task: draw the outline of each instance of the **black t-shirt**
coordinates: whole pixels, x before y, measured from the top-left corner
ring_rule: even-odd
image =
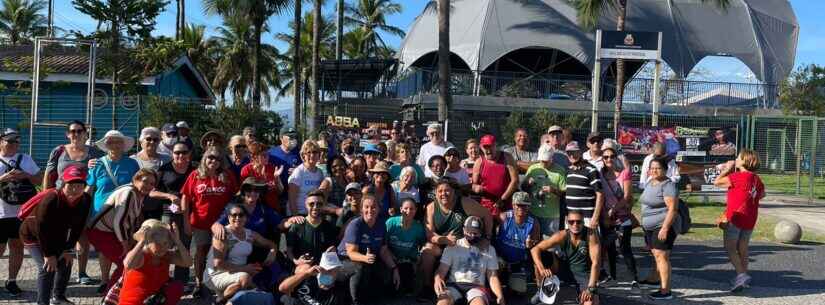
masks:
[[[307,221],[302,224],[295,224],[290,227],[287,233],[287,247],[291,247],[293,255],[297,258],[308,252],[312,256],[315,263],[319,262],[321,255],[331,246],[337,245],[337,239],[338,229],[331,223],[323,219],[317,227],[312,225]]]
[[[180,192],[184,184],[190,173],[196,169],[191,163],[184,173],[182,174],[176,172],[171,161],[161,166],[158,170],[158,182],[156,188],[157,191],[173,194],[180,197]],[[166,210],[170,204],[170,200],[147,198],[148,200],[143,204],[145,205],[144,210],[154,210],[162,208]],[[146,205],[150,205],[151,207],[146,207]]]
[[[308,305],[339,305],[348,304],[347,293],[346,287],[343,285],[335,285],[329,289],[321,289],[318,285],[317,279],[314,277],[304,280],[294,291],[294,296],[297,300],[299,304]]]
[[[566,186],[565,199],[567,210],[578,210],[582,212],[584,217],[592,217],[595,206],[596,192],[601,192],[601,185],[600,176],[597,169],[585,161],[582,161],[584,165],[576,169],[568,168],[566,180]]]

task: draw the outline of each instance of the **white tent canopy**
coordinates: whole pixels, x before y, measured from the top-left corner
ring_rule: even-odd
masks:
[[[787,76],[793,68],[799,30],[795,14],[787,0],[732,0],[728,10],[718,9],[712,1],[688,0],[633,0],[629,2],[626,29],[636,31],[663,31],[663,60],[678,74],[686,76],[703,57],[715,55],[729,55],[737,58],[750,68],[761,82],[776,83]],[[484,70],[507,53],[524,48],[549,48],[559,50],[575,58],[592,70],[595,50],[595,31],[584,31],[578,24],[575,10],[566,0],[452,0],[450,24],[451,50],[473,70]],[[402,44],[399,55],[404,69],[422,57],[438,50],[437,15],[432,6],[416,18]],[[615,29],[616,12],[609,8],[598,23],[600,29]]]

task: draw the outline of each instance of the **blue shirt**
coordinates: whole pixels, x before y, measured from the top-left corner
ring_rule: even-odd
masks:
[[[240,174],[243,167],[251,162],[250,157],[245,157],[241,159],[241,163],[237,165],[232,161],[232,157],[228,156],[227,156],[226,160],[228,165],[227,169],[234,173],[236,178],[240,179],[241,175]]]
[[[526,220],[522,225],[518,225],[515,220],[514,211],[506,211],[505,221],[501,224],[495,245],[498,255],[509,263],[514,263],[524,261],[528,259],[528,250],[526,247],[526,239],[529,237],[534,225],[534,219],[528,215]]]
[[[100,211],[103,205],[109,196],[117,187],[131,183],[133,177],[140,168],[138,162],[131,158],[124,156],[118,161],[113,161],[107,156],[99,158],[95,167],[89,170],[87,181],[87,185],[96,187],[93,198],[92,216],[97,215]],[[112,174],[116,180],[116,184],[110,177],[103,162],[108,163]]]
[[[285,187],[288,183],[288,178],[290,174],[290,170],[295,168],[302,163],[300,156],[299,150],[300,149],[296,148],[286,153],[280,146],[275,146],[269,150],[269,156],[270,162],[276,166],[284,166],[283,170],[280,176],[281,181]],[[281,193],[286,196],[287,192],[286,192]]]
[[[383,221],[377,220],[371,229],[360,216],[353,219],[346,228],[344,236],[338,247],[339,256],[347,257],[346,244],[354,244],[358,246],[358,251],[363,254],[366,254],[367,249],[370,249],[370,253],[378,256],[381,247],[384,243],[384,237],[386,233],[386,227]]]
[[[255,232],[264,237],[271,240],[276,236],[272,236],[272,234],[276,233],[278,225],[280,224],[283,218],[275,211],[271,208],[261,203],[257,203],[253,211],[251,211],[247,217],[245,228]],[[228,225],[228,215],[230,206],[228,205],[221,214],[219,221],[223,226]]]

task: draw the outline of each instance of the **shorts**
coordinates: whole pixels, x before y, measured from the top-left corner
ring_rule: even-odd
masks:
[[[489,304],[489,296],[488,289],[483,286],[479,286],[475,284],[463,283],[447,283],[447,293],[454,303],[462,299],[465,299],[467,304],[471,303],[475,298],[481,298],[485,304]]]
[[[6,244],[9,239],[19,239],[20,233],[19,235],[20,227],[22,222],[16,217],[6,218],[0,219],[0,244]]]
[[[559,231],[559,218],[555,218],[551,217],[547,218],[537,217],[534,216],[540,225],[540,231],[543,236],[552,236],[554,233]]]
[[[192,242],[196,245],[194,246],[199,246],[210,245],[212,241],[212,234],[210,230],[204,230],[192,228]]]
[[[669,230],[666,240],[660,240],[658,237],[659,229],[654,230],[644,230],[645,235],[645,239],[651,249],[664,250],[668,251],[673,249],[673,247],[677,234],[673,229]]]
[[[227,287],[234,284],[239,282],[242,277],[246,276],[251,278],[248,273],[244,272],[240,272],[212,271],[214,272],[205,276],[205,283],[207,287],[214,291],[218,295],[222,296]]]
[[[724,240],[727,241],[729,240],[734,241],[749,241],[751,237],[753,230],[744,230],[739,228],[733,224],[729,222],[724,232]]]

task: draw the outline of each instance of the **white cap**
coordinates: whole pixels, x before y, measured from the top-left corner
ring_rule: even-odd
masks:
[[[552,160],[553,150],[550,146],[546,144],[542,144],[539,149],[537,155],[537,160],[540,161],[550,161]]]
[[[327,270],[331,270],[342,266],[342,264],[339,259],[336,253],[334,252],[326,252],[322,254],[319,266],[324,269]]]
[[[545,278],[539,291],[539,298],[541,303],[546,304],[554,304],[559,288],[560,282],[557,276],[553,275]]]
[[[176,123],[176,127],[179,128],[183,128],[190,129],[190,128],[187,122],[185,121],[180,121]]]

